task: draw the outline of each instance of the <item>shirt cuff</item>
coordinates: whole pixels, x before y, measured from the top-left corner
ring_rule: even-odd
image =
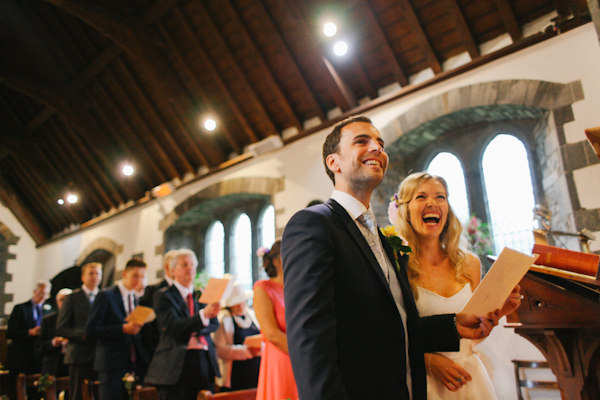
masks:
[[[200,309],[202,310],[199,310],[199,315],[204,326],[208,326],[210,323],[210,319],[207,318],[204,313],[204,309]]]

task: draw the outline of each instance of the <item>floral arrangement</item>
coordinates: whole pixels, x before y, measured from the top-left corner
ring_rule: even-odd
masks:
[[[208,281],[210,278],[206,269],[197,273],[194,279],[193,286],[195,291],[198,292],[202,292],[208,283]]]
[[[39,393],[44,393],[48,387],[52,385],[53,381],[48,373],[43,373],[38,380],[34,382],[34,386],[36,386]]]
[[[133,398],[133,393],[136,387],[137,379],[136,375],[132,372],[133,373],[127,373],[124,375],[122,379],[124,387],[128,394],[129,399],[132,400]]]
[[[473,214],[466,227],[466,233],[471,250],[475,254],[480,257],[484,257],[492,254],[491,246],[492,244],[490,236],[489,228],[487,223],[482,223],[482,221]]]
[[[269,253],[270,249],[269,249],[265,247],[260,247],[257,251],[257,253],[256,253],[258,257],[262,258],[267,254]]]
[[[408,241],[397,233],[396,229],[393,225],[389,225],[384,228],[381,228],[380,230],[392,248],[394,253],[396,268],[399,272],[400,268],[398,258],[398,253],[402,256],[407,253],[411,253],[412,251],[408,245]]]

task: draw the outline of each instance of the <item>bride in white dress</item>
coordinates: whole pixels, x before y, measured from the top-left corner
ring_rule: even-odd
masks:
[[[448,190],[446,181],[442,178],[424,173],[416,173],[407,177],[400,185],[398,194],[392,202],[389,209],[390,221],[396,226],[400,235],[407,239],[412,250],[409,260],[407,272],[421,317],[438,314],[450,314],[460,312],[481,280],[481,267],[479,259],[460,246],[462,227],[448,203]],[[470,339],[462,339],[460,343],[460,351],[444,353],[425,353],[425,361],[427,372],[428,400],[442,399],[447,400],[496,400],[491,380],[481,361],[473,351]],[[517,290],[510,295],[500,313],[505,316],[520,306],[520,295]]]

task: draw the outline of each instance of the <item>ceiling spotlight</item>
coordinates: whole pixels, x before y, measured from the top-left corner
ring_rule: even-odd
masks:
[[[335,54],[338,56],[342,56],[346,54],[348,50],[348,46],[345,42],[341,41],[340,41],[335,44],[333,49]]]
[[[130,165],[125,165],[122,170],[123,174],[127,176],[131,176],[134,172],[134,168]]]
[[[58,199],[57,202],[59,205],[63,205],[64,204],[64,200],[62,199]]]
[[[216,121],[212,119],[208,118],[204,123],[204,127],[209,131],[212,131],[216,129]]]
[[[67,197],[67,202],[71,204],[73,204],[77,202],[78,200],[78,196],[74,194],[69,194]]]
[[[330,22],[329,22],[324,25],[324,33],[327,37],[331,37],[335,35],[337,31],[337,27],[334,23]]]

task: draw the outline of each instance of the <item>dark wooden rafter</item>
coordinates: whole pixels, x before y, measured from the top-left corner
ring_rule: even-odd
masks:
[[[278,104],[282,107],[288,118],[292,120],[294,124],[298,129],[302,129],[302,124],[295,113],[279,84],[274,77],[272,72],[257,46],[255,42],[250,35],[244,22],[230,0],[221,0],[218,6],[225,8],[225,11],[232,20],[237,29],[244,41],[244,45],[253,53],[253,57],[263,72],[262,76],[272,95],[276,97]]]
[[[358,82],[359,82],[363,89],[368,95],[372,99],[378,97],[377,91],[374,87],[366,72],[365,71],[364,67],[359,58],[352,54],[348,54],[347,56],[349,60],[352,65],[357,77]]]
[[[169,148],[164,150],[168,154],[172,154],[170,158],[174,158],[179,161],[187,172],[195,172],[194,168],[174,139],[170,132],[170,128],[168,127],[157,109],[142,88],[138,80],[126,64],[120,58],[115,64],[114,68],[118,68],[117,76],[130,84],[126,85],[121,81],[121,87],[129,87],[137,98],[141,99],[141,102],[137,103],[135,109],[141,120],[147,120],[141,116],[144,109],[154,120],[145,122],[147,125],[148,131],[152,131],[152,125],[164,134],[162,135]],[[205,164],[207,160],[203,160]]]
[[[270,131],[260,136],[268,136],[272,134],[278,134],[278,130],[275,126],[272,120],[252,86],[248,81],[245,74],[241,69],[230,48],[220,32],[212,21],[212,18],[201,2],[196,2],[195,5],[202,16],[206,25],[213,33],[213,37],[218,44],[219,48],[227,50],[221,54],[228,60],[228,66],[235,72],[237,77],[242,83],[248,92],[251,100],[250,102],[255,106],[261,117],[260,119],[267,125]],[[262,138],[258,136],[252,131],[255,137],[251,137],[252,142],[258,141]]]
[[[506,29],[512,39],[513,43],[523,38],[522,32],[517,21],[514,13],[512,9],[508,0],[494,0],[496,7]]]
[[[289,27],[299,34],[298,36],[306,38],[305,43],[309,50],[309,54],[314,54],[315,66],[319,71],[322,78],[324,80],[330,95],[341,110],[345,112],[358,105],[356,97],[343,82],[340,77],[317,44],[315,39],[313,39],[312,32],[307,31],[305,24],[301,24],[300,21],[305,21],[307,13],[305,12],[303,3],[299,3],[287,2],[285,5],[281,3],[281,10],[289,15],[286,19],[289,23]]]
[[[11,186],[0,173],[0,187],[4,188],[0,192],[0,198],[2,201],[11,211],[30,235],[38,246],[48,240],[49,236],[49,232],[45,231],[40,223],[36,219],[31,211],[26,209],[23,204],[17,196],[12,190],[7,190]]]
[[[68,136],[66,132],[60,130],[59,126],[52,126],[53,134],[49,135],[55,143],[57,147],[61,149],[62,155],[60,158],[63,162],[70,161],[74,168],[70,168],[69,174],[64,176],[69,180],[76,181],[80,184],[84,181],[91,190],[85,192],[85,197],[94,199],[100,210],[115,208],[119,204],[110,197],[104,184],[99,181],[101,175],[94,171],[92,165],[88,159],[81,153],[82,149],[72,142],[72,138]],[[75,179],[78,175],[80,179]]]
[[[327,119],[313,92],[309,86],[305,76],[298,66],[290,50],[282,36],[272,17],[261,1],[257,1],[254,6],[260,10],[268,22],[265,27],[271,34],[272,41],[278,44],[287,60],[289,60],[290,72],[295,76],[295,80],[298,84],[303,93],[303,97],[311,103],[313,109],[317,111],[317,116],[323,121]]]
[[[561,17],[566,17],[572,15],[572,12],[569,0],[553,0],[556,10],[560,18]]]
[[[206,72],[214,81],[214,82],[218,87],[221,94],[225,99],[228,106],[233,113],[237,121],[241,126],[243,131],[248,138],[252,141],[258,140],[256,135],[249,124],[243,113],[237,104],[225,83],[212,63],[196,34],[191,27],[189,22],[180,9],[176,8],[173,13],[178,22],[184,31],[188,39],[193,42],[196,52],[199,57],[201,65],[206,68]]]
[[[19,172],[23,182],[18,189],[22,192],[22,196],[26,198],[28,203],[35,206],[38,215],[50,225],[54,231],[68,225],[71,221],[65,218],[64,215],[53,210],[48,202],[49,192],[44,180],[39,179],[26,164],[16,165],[19,163],[13,162],[12,168]],[[56,202],[54,205],[59,206]]]
[[[124,89],[124,84],[115,73],[111,71],[107,71],[106,74],[107,78],[112,82],[111,88],[115,91],[121,101],[126,104],[128,108],[132,110],[132,114],[127,116],[126,119],[136,120],[145,127],[147,134],[143,135],[143,138],[138,137],[138,143],[146,143],[153,149],[162,165],[166,168],[168,177],[176,177],[181,178],[182,176],[173,163],[166,151],[156,138],[152,132],[152,128],[142,115],[137,104],[134,103]],[[133,135],[137,136],[135,128],[131,130]],[[116,98],[114,101],[116,105]]]
[[[446,8],[463,43],[464,47],[472,59],[476,59],[481,55],[479,49],[467,24],[461,9],[456,0],[444,0],[444,4]]]
[[[157,44],[158,37],[145,25],[128,23],[118,16],[110,13],[94,4],[86,1],[64,0],[44,0],[61,8],[99,30],[109,37],[133,58],[137,60],[154,78],[157,85],[161,87],[164,94],[169,100],[174,101],[187,94],[183,85],[167,62],[162,51]]]
[[[422,26],[412,6],[408,0],[400,0],[399,2],[403,10],[403,17],[406,22],[416,41],[416,44],[423,54],[426,63],[432,70],[436,74],[441,73],[442,69],[441,64],[432,47],[427,36],[424,31]]]
[[[123,147],[128,149],[133,148],[136,152],[141,157],[154,173],[159,183],[167,182],[168,178],[164,171],[157,165],[152,156],[148,153],[146,143],[143,143],[137,136],[129,121],[129,118],[125,116],[123,110],[117,106],[114,99],[107,91],[105,87],[100,82],[95,85],[101,98],[97,100],[97,112],[103,121],[106,127],[110,127],[115,134],[114,136],[119,138],[123,143]],[[114,119],[106,115],[102,110],[106,108],[125,126],[125,129],[118,129],[114,124]],[[126,140],[130,145],[125,144]],[[101,103],[103,107],[99,107]]]
[[[199,82],[195,73],[191,69],[180,50],[177,43],[172,38],[165,28],[163,24],[158,24],[158,28],[168,44],[176,59],[178,60],[181,71],[193,86],[192,92],[200,97],[202,101],[200,108],[200,113],[205,113],[212,112],[207,106],[210,102],[205,92],[205,90]],[[218,129],[223,132],[230,146],[235,151],[241,154],[242,148],[237,141],[229,129],[227,124],[221,124]],[[204,139],[209,141],[212,145],[211,147],[216,150],[217,146],[213,139],[208,137],[211,135],[204,135]]]
[[[402,86],[408,85],[408,80],[398,61],[376,16],[367,0],[358,0],[357,2],[360,6],[362,11],[361,15],[370,28],[371,33],[375,36],[376,42],[380,43],[384,52],[388,66],[392,72],[397,82]]]

